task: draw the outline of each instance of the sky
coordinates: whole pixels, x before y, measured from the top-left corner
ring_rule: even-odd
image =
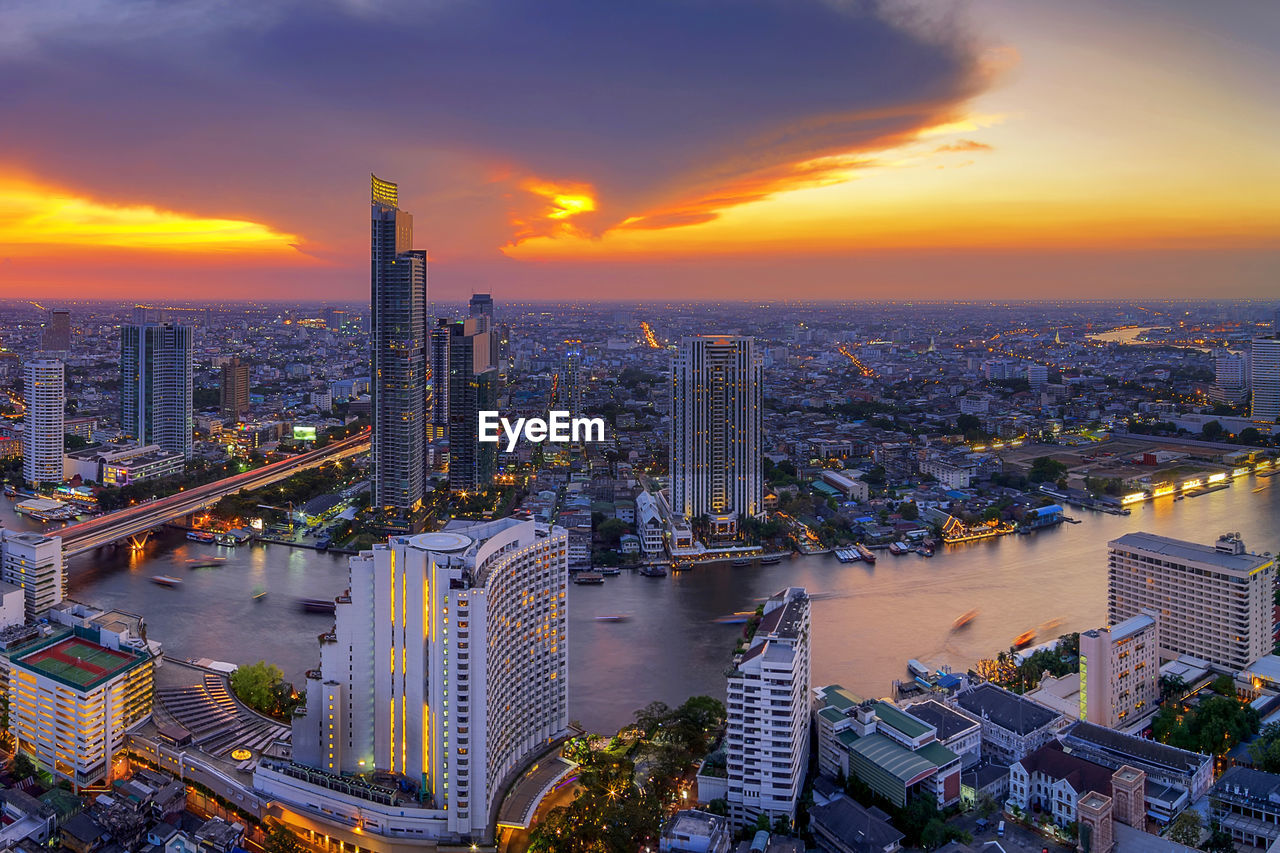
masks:
[[[1280,100],[1280,4],[1253,0],[1071,0],[648,0],[642,3],[548,0],[0,0],[0,298],[363,300],[367,295],[369,173],[400,183],[400,205],[414,214],[416,245],[430,252],[430,298],[447,301],[485,290],[500,300],[1276,297],[1280,292]]]

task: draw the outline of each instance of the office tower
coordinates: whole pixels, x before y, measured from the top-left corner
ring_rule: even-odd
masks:
[[[151,715],[153,688],[153,659],[145,649],[104,645],[101,629],[90,628],[62,632],[25,649],[9,661],[10,729],[19,750],[32,756],[56,779],[65,779],[77,787],[101,782],[110,776],[115,755],[123,752],[126,732]]]
[[[142,444],[154,444],[189,458],[192,452],[193,420],[193,381],[192,362],[193,330],[191,326],[165,322],[160,311],[139,306],[134,309],[132,322],[121,328],[121,369],[122,427],[125,433]]]
[[[420,508],[425,495],[426,388],[427,378],[425,327],[426,289],[426,251],[412,250],[412,215],[397,208],[398,185],[371,176],[371,322],[372,370],[371,376],[373,504],[404,520]]]
[[[1216,351],[1214,355],[1215,381],[1208,394],[1212,401],[1233,404],[1243,402],[1248,396],[1248,356],[1243,353],[1234,353],[1224,348]]]
[[[1048,367],[1040,364],[1028,364],[1026,367],[1026,378],[1030,387],[1037,390],[1047,384],[1048,378]]]
[[[307,675],[305,715],[293,721],[293,761],[336,776],[381,771],[397,775],[418,791],[421,808],[437,810],[442,832],[478,839],[486,832],[495,798],[505,792],[499,783],[568,730],[567,683],[566,532],[561,528],[508,518],[484,523],[451,522],[443,531],[393,539],[350,559],[350,590],[337,599],[334,630],[321,639],[321,667]],[[283,776],[275,795],[286,802],[297,799]],[[364,802],[365,818],[377,808]]]
[[[454,323],[449,326],[450,338],[448,387],[448,432],[449,448],[448,477],[451,491],[469,493],[485,490],[491,485],[495,471],[497,444],[479,442],[479,411],[496,409],[497,372],[490,362],[490,334],[476,329],[481,325],[480,318],[472,318],[463,323]]]
[[[57,359],[43,358],[29,361],[23,367],[25,410],[22,437],[22,463],[23,479],[33,486],[49,483],[62,483],[65,431],[64,423],[66,402],[63,363]]]
[[[450,321],[446,318],[438,318],[436,327],[432,329],[430,337],[430,359],[431,373],[429,406],[430,413],[427,437],[432,441],[443,439],[448,435],[448,401],[450,344],[452,333],[450,327]]]
[[[581,352],[572,349],[565,355],[561,368],[556,374],[554,382],[554,398],[552,408],[569,411],[574,417],[582,415],[583,393],[583,381],[581,361]]]
[[[1213,547],[1142,532],[1127,534],[1109,543],[1109,590],[1108,623],[1115,625],[1149,610],[1157,616],[1161,659],[1189,655],[1230,671],[1237,671],[1272,651],[1274,558],[1247,553],[1243,542],[1234,533],[1221,536]]]
[[[491,294],[473,294],[469,302],[469,316],[474,318],[479,317],[486,317],[491,325],[494,317],[494,304]]]
[[[1154,711],[1159,703],[1159,632],[1157,618],[1143,612],[1110,627],[1085,631],[1080,634],[1079,718],[1109,728],[1125,726]]]
[[[350,322],[350,314],[344,310],[331,307],[325,307],[323,314],[326,329],[332,331],[338,331],[345,330],[348,326]]]
[[[221,399],[220,410],[223,417],[238,420],[242,418],[249,412],[250,402],[250,369],[248,363],[242,361],[237,355],[221,368]]]
[[[0,528],[0,580],[23,589],[26,619],[33,622],[65,597],[66,587],[61,538]]]
[[[712,535],[734,536],[740,516],[758,517],[762,511],[763,490],[761,466],[761,385],[762,363],[753,338],[726,336],[683,337],[672,367],[672,440],[670,474],[673,511],[692,521],[706,516]]]
[[[763,812],[772,820],[782,815],[794,823],[796,806],[808,764],[810,711],[810,603],[805,589],[792,586],[772,596],[764,605],[763,615],[747,650],[736,656],[728,676],[727,771],[729,816],[738,828],[752,825]]]
[[[68,352],[71,348],[71,332],[70,311],[66,309],[52,309],[49,313],[42,332],[41,349],[47,352]]]
[[[1271,423],[1280,423],[1280,337],[1268,339],[1255,339],[1252,343],[1250,358],[1250,382],[1252,391],[1251,419]]]

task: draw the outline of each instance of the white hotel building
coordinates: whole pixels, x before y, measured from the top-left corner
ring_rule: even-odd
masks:
[[[765,603],[763,616],[747,650],[736,657],[728,678],[727,770],[729,815],[734,826],[740,828],[754,824],[761,812],[768,814],[771,820],[781,815],[794,822],[797,804],[808,765],[811,681],[810,668],[810,601],[804,588],[792,587],[779,592]]]
[[[22,434],[23,480],[32,485],[57,484],[63,482],[64,424],[66,401],[63,363],[56,359],[34,359],[24,364],[23,373],[26,408]]]
[[[1147,611],[1154,615],[1158,624],[1160,657],[1166,660],[1186,655],[1205,660],[1221,671],[1236,673],[1272,651],[1275,561],[1273,557],[1247,553],[1243,542],[1236,535],[1223,535],[1212,547],[1141,532],[1127,534],[1108,543],[1109,583],[1108,624],[1115,625]]]
[[[321,668],[307,673],[305,713],[293,721],[292,764],[263,761],[255,774],[256,790],[308,816],[355,828],[367,842],[380,835],[388,841],[485,841],[495,800],[503,794],[510,778],[567,731],[567,536],[564,529],[512,518],[483,523],[450,523],[444,531],[396,538],[350,559],[350,590],[338,598],[334,630],[321,638]],[[365,797],[356,775],[376,771],[392,774],[418,793],[410,798],[392,789]]]

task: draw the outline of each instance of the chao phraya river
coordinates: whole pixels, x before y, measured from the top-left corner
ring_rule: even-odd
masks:
[[[741,625],[718,623],[715,619],[753,609],[761,599],[788,585],[805,586],[813,597],[813,683],[839,682],[863,695],[888,695],[893,679],[905,678],[908,658],[963,669],[1009,645],[1014,636],[1060,619],[1052,634],[1101,626],[1106,614],[1106,541],[1136,530],[1210,543],[1222,532],[1239,531],[1252,551],[1280,552],[1280,476],[1262,480],[1249,475],[1223,491],[1174,502],[1168,498],[1137,506],[1129,517],[1071,509],[1083,522],[1025,535],[941,548],[933,559],[882,552],[876,565],[841,564],[831,555],[785,560],[777,565],[744,568],[721,564],[654,579],[627,572],[598,586],[570,586],[570,655],[571,717],[596,730],[615,730],[638,708],[657,698],[673,704],[696,692],[724,696],[724,670]],[[123,550],[85,555],[70,561],[72,597],[98,607],[127,609],[145,616],[151,634],[170,654],[243,663],[264,659],[277,663],[296,682],[318,662],[317,636],[331,625],[331,616],[302,612],[297,598],[331,598],[346,587],[346,558],[276,545],[226,548],[190,542],[179,531],[165,531],[139,556]],[[36,523],[14,516],[11,502],[0,500],[0,519],[6,526],[29,528]],[[227,561],[218,568],[188,569],[189,559],[221,555]],[[174,575],[186,580],[182,587],[168,588],[150,582],[153,575]],[[979,614],[964,630],[952,631],[955,617],[972,609]],[[625,616],[623,621],[597,621],[597,616]]]

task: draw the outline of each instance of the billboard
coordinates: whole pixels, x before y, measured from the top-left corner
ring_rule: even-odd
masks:
[[[315,441],[317,438],[317,428],[314,426],[294,425],[292,432],[292,436],[295,441]]]

